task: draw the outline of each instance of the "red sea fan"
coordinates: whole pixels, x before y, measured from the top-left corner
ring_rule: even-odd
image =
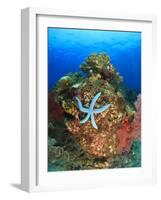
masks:
[[[136,112],[134,116],[134,119],[132,123],[132,130],[133,128],[132,132],[132,135],[134,139],[140,139],[141,137],[141,95],[138,95],[137,99],[135,103]]]
[[[132,128],[130,122],[129,123],[128,119],[126,119],[122,122],[122,126],[118,129],[117,133],[118,139],[119,143],[118,141],[117,152],[120,153],[125,152],[129,152],[130,150],[131,145],[132,141],[132,137],[131,132]]]
[[[125,152],[129,152],[131,147],[132,141],[136,139],[140,139],[141,137],[141,95],[138,95],[137,99],[135,103],[136,113],[135,113],[133,121],[130,123],[127,118],[122,122],[122,126],[118,129],[117,133],[118,139],[119,143],[118,141],[117,152],[120,153]]]
[[[64,120],[64,112],[60,105],[56,102],[55,103],[54,96],[55,95],[49,94],[48,95],[48,106],[49,118],[51,121],[55,121],[60,122],[63,120]]]

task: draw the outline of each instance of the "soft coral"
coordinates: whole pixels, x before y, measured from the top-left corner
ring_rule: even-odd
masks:
[[[136,139],[140,139],[141,131],[141,95],[138,95],[138,97],[135,103],[136,113],[135,113],[133,121],[131,123],[126,117],[123,121],[120,128],[118,129],[117,134],[119,142],[118,143],[117,149],[118,153],[127,152],[129,152],[131,147],[132,141]]]
[[[64,112],[61,106],[56,102],[54,98],[54,94],[53,93],[49,93],[48,96],[48,108],[49,116],[49,120],[53,121],[62,122],[60,121],[64,120]]]
[[[132,128],[130,123],[126,117],[125,120],[123,120],[121,127],[118,129],[117,134],[119,142],[118,143],[117,149],[118,153],[121,153],[125,151],[129,152],[131,145],[132,137],[131,132]]]

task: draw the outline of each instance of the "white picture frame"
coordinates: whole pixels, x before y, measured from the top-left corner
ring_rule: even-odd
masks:
[[[156,182],[156,170],[155,131],[150,137],[149,134],[153,127],[154,120],[151,114],[152,112],[152,98],[150,94],[151,85],[148,79],[152,76],[150,68],[151,66],[155,67],[156,35],[156,20],[155,16],[149,15],[112,14],[107,13],[67,11],[38,8],[26,8],[22,10],[21,23],[21,45],[22,49],[21,60],[21,120],[21,139],[21,186],[23,190],[31,192],[36,191],[49,191],[79,188],[92,188],[126,184],[130,185],[143,184],[152,184]],[[142,102],[143,106],[142,117],[143,134],[142,139],[144,144],[142,151],[143,166],[138,169],[94,170],[72,171],[58,172],[48,173],[46,169],[47,163],[47,134],[44,133],[47,125],[47,114],[45,105],[47,105],[46,89],[47,83],[47,67],[46,40],[42,40],[47,36],[45,31],[48,26],[67,27],[85,27],[99,29],[102,27],[106,29],[105,25],[108,20],[113,30],[137,30],[142,31],[143,35],[142,52],[142,87],[143,93]]]

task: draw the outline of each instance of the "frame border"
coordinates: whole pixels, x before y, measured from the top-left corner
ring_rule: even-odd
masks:
[[[152,22],[152,50],[153,54],[152,56],[154,65],[156,65],[155,60],[156,62],[156,17],[153,15],[137,15],[133,14],[103,13],[83,11],[76,11],[58,10],[39,8],[26,8],[21,10],[21,189],[30,192],[36,191],[40,191],[44,190],[38,185],[37,158],[38,160],[37,151],[37,136],[38,138],[37,129],[37,91],[37,65],[36,61],[37,53],[37,47],[36,43],[37,39],[36,35],[37,25],[37,20],[36,22],[37,15],[44,15],[75,17],[79,18],[100,19],[109,19],[118,20]],[[153,173],[153,183],[157,182],[156,181],[156,147],[155,136],[153,136]],[[45,188],[45,192],[46,191],[51,191],[55,188]]]

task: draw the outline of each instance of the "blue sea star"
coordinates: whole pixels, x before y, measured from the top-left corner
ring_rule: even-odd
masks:
[[[78,103],[78,106],[81,112],[87,113],[86,117],[80,121],[81,124],[85,123],[90,117],[91,121],[91,122],[94,128],[97,129],[98,129],[98,128],[95,121],[94,116],[94,114],[98,114],[104,111],[110,107],[111,105],[112,104],[108,104],[97,109],[94,109],[95,104],[98,98],[100,97],[101,93],[102,92],[100,92],[96,94],[92,100],[90,105],[89,108],[83,107],[81,102],[79,98],[77,96],[76,99]]]

